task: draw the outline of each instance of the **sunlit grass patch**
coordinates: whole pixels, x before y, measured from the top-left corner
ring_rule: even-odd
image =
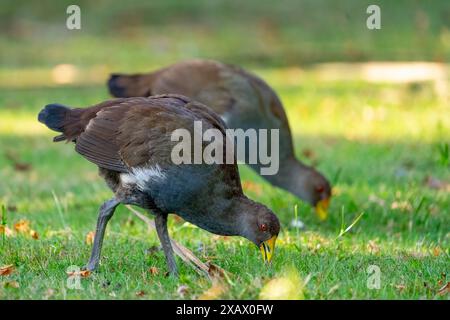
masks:
[[[329,219],[321,224],[310,207],[291,195],[271,186],[247,167],[240,165],[240,171],[244,189],[249,196],[269,206],[280,217],[282,228],[272,266],[265,266],[256,247],[244,239],[214,236],[183,221],[171,217],[169,227],[172,237],[190,249],[203,261],[211,261],[229,272],[231,283],[226,285],[226,290],[215,291],[216,297],[246,299],[263,297],[267,286],[281,286],[280,292],[289,296],[308,299],[375,298],[446,298],[437,292],[448,279],[450,199],[446,183],[450,181],[445,148],[449,134],[446,105],[438,100],[430,87],[425,84],[418,89],[402,85],[372,84],[359,81],[343,83],[335,82],[314,82],[311,76],[293,71],[290,79],[262,73],[269,83],[273,83],[285,104],[294,136],[296,155],[306,163],[317,166],[332,181],[334,197],[331,203]],[[5,278],[0,278],[0,298],[22,298],[99,298],[158,299],[173,298],[196,299],[211,291],[212,283],[178,260],[181,275],[179,281],[165,277],[166,265],[156,234],[149,234],[145,225],[120,206],[108,228],[100,272],[80,280],[84,290],[67,289],[67,268],[73,265],[81,267],[88,259],[91,247],[86,241],[87,235],[94,230],[98,207],[111,193],[98,176],[96,167],[76,154],[71,144],[51,142],[53,133],[36,121],[37,113],[46,103],[57,102],[76,107],[89,105],[108,98],[107,89],[100,85],[89,87],[22,88],[10,89],[0,96],[0,200],[6,207],[6,226],[14,230],[14,224],[26,219],[39,236],[37,240],[25,234],[0,239],[0,267],[13,264],[15,271]],[[368,266],[379,266],[381,273],[380,289],[367,288]],[[302,283],[302,291],[290,291],[292,281]],[[362,211],[364,215],[346,233],[339,234],[355,221]],[[303,227],[291,222],[296,218],[302,221]]]

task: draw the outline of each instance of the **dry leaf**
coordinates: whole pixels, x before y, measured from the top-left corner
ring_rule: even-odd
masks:
[[[395,285],[395,288],[400,291],[403,291],[406,287],[406,285],[402,284],[399,284]]]
[[[8,205],[7,207],[7,211],[12,212],[16,212],[17,210],[17,206],[15,205]]]
[[[16,281],[9,281],[4,283],[4,288],[19,288],[20,286],[18,282]]]
[[[15,164],[14,162],[14,169],[17,171],[28,171],[32,168],[31,164],[27,163],[16,162]]]
[[[54,295],[55,291],[53,289],[49,288],[49,290],[48,288],[43,298],[46,300],[47,300],[52,296]]]
[[[412,205],[407,201],[393,201],[391,205],[391,209],[398,209],[404,211],[412,211]]]
[[[18,155],[12,152],[7,152],[6,151],[5,156],[13,165],[15,170],[18,171],[27,171],[31,169],[32,168],[31,164],[19,161],[19,159]]]
[[[386,201],[373,194],[369,195],[369,199],[368,197],[369,202],[375,203],[382,207],[384,207],[386,202]]]
[[[0,225],[0,234],[5,234],[6,237],[10,237],[14,235],[14,231],[9,228],[5,225]]]
[[[159,273],[159,269],[156,267],[153,267],[149,268],[149,273],[152,275],[158,275]]]
[[[91,273],[91,271],[87,270],[84,270],[80,271],[80,276],[83,277],[89,277]]]
[[[145,295],[145,292],[141,290],[142,291],[137,291],[135,294],[137,295],[135,296],[142,297]]]
[[[438,257],[441,253],[442,252],[440,248],[441,247],[434,247],[432,252],[433,254],[433,256]]]
[[[91,231],[86,234],[85,241],[87,245],[92,245],[94,241],[95,233],[94,231]]]
[[[89,277],[91,275],[91,271],[87,270],[81,270],[79,271],[67,272],[67,275],[70,277],[77,276],[85,278]]]
[[[30,233],[30,235],[33,239],[38,240],[39,238],[39,237],[38,233],[34,230],[30,230],[29,235]]]
[[[14,224],[14,228],[16,232],[21,233],[26,233],[28,234],[30,230],[30,221],[28,220],[23,219]]]
[[[443,295],[450,293],[450,282],[447,282],[445,285],[438,290],[438,294],[442,296]]]
[[[218,281],[215,283],[207,290],[198,297],[198,300],[213,300],[217,299],[225,292],[227,288],[222,282]]]
[[[14,269],[14,265],[12,264],[8,265],[7,265],[0,267],[0,276],[6,276],[11,274],[12,272],[13,274]]]
[[[450,192],[450,183],[436,178],[435,177],[427,176],[424,181],[424,185],[431,189],[440,190],[442,190]]]
[[[369,240],[368,244],[367,245],[367,249],[368,249],[370,253],[375,254],[379,253],[380,251],[380,249],[378,245],[375,240]]]

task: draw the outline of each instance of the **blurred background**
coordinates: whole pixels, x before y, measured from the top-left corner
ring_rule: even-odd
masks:
[[[450,172],[449,168],[450,116],[449,84],[450,76],[450,0],[417,0],[375,1],[357,0],[327,1],[319,0],[247,1],[227,0],[51,1],[2,0],[0,7],[0,202],[6,205],[9,224],[27,218],[45,241],[57,247],[64,242],[65,248],[80,264],[89,250],[81,250],[68,240],[72,234],[83,244],[84,235],[92,230],[98,205],[111,194],[97,175],[96,168],[75,153],[72,145],[51,143],[52,132],[36,121],[37,113],[46,104],[56,102],[75,107],[85,107],[110,98],[105,83],[111,72],[146,72],[184,59],[207,58],[239,65],[259,75],[276,90],[285,106],[293,133],[296,154],[304,162],[318,167],[332,181],[334,197],[328,222],[320,224],[308,207],[292,196],[269,185],[243,165],[240,169],[244,188],[249,196],[270,206],[279,216],[284,227],[280,248],[286,247],[285,257],[295,255],[290,243],[306,248],[302,254],[312,253],[302,270],[327,263],[315,260],[314,251],[335,236],[341,224],[341,213],[345,211],[348,223],[362,211],[366,213],[353,231],[359,235],[344,249],[353,252],[355,245],[371,259],[372,251],[396,254],[398,249],[422,254],[431,248],[448,247],[450,218]],[[136,246],[130,236],[145,238],[145,226],[131,224],[129,215],[119,215],[111,224],[111,243],[119,243],[130,251],[143,249],[140,243]],[[195,248],[197,239],[211,245],[209,234],[177,225],[177,238],[185,236],[183,244]],[[81,9],[81,30],[66,29],[66,7],[76,3]],[[373,3],[381,7],[381,30],[368,30],[366,8]],[[299,224],[292,223],[295,205],[299,205],[299,217],[313,233],[294,238]],[[372,297],[375,293],[352,286],[353,293],[343,286],[340,297]],[[410,264],[414,268],[430,270],[430,279],[443,270],[444,258],[438,254],[441,265]],[[30,246],[36,251],[42,248],[19,239],[9,252],[18,262],[28,258],[16,256],[15,249]],[[332,284],[323,281],[309,297],[326,297]],[[417,277],[408,297],[415,298],[422,294],[424,278]],[[225,254],[221,264],[232,270],[241,270],[242,265],[228,261]],[[329,271],[339,280],[339,270],[332,265]],[[326,257],[333,261],[337,248],[332,248]],[[32,265],[28,271],[39,275],[39,265]],[[394,297],[398,292],[390,288],[384,297]],[[106,252],[121,263],[121,254],[115,258],[106,243]]]

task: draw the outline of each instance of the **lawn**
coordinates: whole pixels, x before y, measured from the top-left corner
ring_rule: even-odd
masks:
[[[361,19],[347,14],[364,7],[361,2],[347,1],[332,16],[324,1],[304,1],[300,11],[304,20],[298,22],[294,13],[279,5],[263,5],[253,14],[247,1],[232,24],[236,2],[209,4],[203,1],[181,7],[156,1],[138,11],[105,2],[86,11],[85,29],[75,35],[56,26],[66,18],[57,16],[57,7],[32,7],[7,2],[0,13],[4,33],[0,37],[0,205],[5,206],[0,224],[16,231],[14,235],[0,234],[0,267],[13,264],[14,272],[0,277],[0,299],[193,299],[204,297],[231,299],[264,299],[268,286],[280,291],[293,282],[295,288],[289,297],[311,299],[448,299],[448,293],[440,289],[449,282],[450,198],[450,177],[448,147],[450,140],[449,100],[437,94],[431,82],[414,83],[370,82],[363,79],[322,80],[313,64],[321,61],[406,60],[426,60],[447,62],[450,55],[449,6],[443,0],[427,7],[407,4],[403,11],[399,3],[386,12],[386,32],[374,37],[367,30],[354,28]],[[91,248],[87,237],[95,228],[98,207],[112,195],[98,175],[96,167],[74,152],[72,144],[52,143],[53,133],[36,121],[37,114],[46,103],[57,102],[76,107],[90,105],[109,98],[104,82],[110,71],[143,71],[188,57],[209,57],[243,65],[261,76],[276,89],[285,105],[293,133],[297,157],[325,173],[334,186],[329,220],[320,223],[309,207],[293,196],[268,184],[244,165],[239,167],[246,195],[272,208],[281,220],[282,228],[272,266],[263,265],[258,248],[244,239],[215,236],[179,219],[169,218],[169,234],[204,261],[210,261],[227,272],[227,278],[218,284],[210,281],[177,258],[180,274],[179,279],[166,276],[166,263],[155,233],[123,207],[119,207],[108,226],[100,270],[81,280],[81,289],[70,289],[67,273],[69,266],[83,266],[88,260]],[[370,287],[373,277],[373,267],[380,271],[380,288]],[[152,22],[142,19],[146,11],[159,10]],[[36,233],[34,239],[19,223],[24,219]],[[69,64],[73,71],[59,75],[58,64]],[[397,22],[398,32],[389,32],[389,18]],[[347,20],[336,29],[332,22],[346,16]],[[325,17],[322,23],[309,17],[313,14]],[[296,217],[306,225],[303,229],[293,222]],[[203,13],[198,21],[194,19],[199,9]],[[419,31],[427,35],[424,45]],[[338,235],[355,221],[351,229]],[[120,13],[124,20],[113,19]],[[420,23],[424,19],[429,23],[425,27]]]

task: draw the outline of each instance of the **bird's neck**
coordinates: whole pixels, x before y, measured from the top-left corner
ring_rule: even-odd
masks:
[[[239,212],[239,205],[240,197],[228,199],[223,199],[208,204],[204,204],[200,207],[186,208],[181,212],[179,214],[187,221],[194,224],[203,229],[215,234],[229,236],[240,235]]]
[[[280,158],[280,163],[278,172],[273,175],[260,175],[272,184],[285,189],[290,189],[294,187],[292,181],[298,177],[305,175],[303,174],[311,169],[293,156],[289,156],[282,160]],[[259,169],[252,167],[255,171],[256,169],[259,174]]]
[[[304,164],[300,161],[293,157],[289,157],[280,162],[280,167],[277,174],[273,175],[261,176],[265,179],[271,183],[271,184],[288,191],[293,194],[303,199],[307,197],[306,192],[304,189],[304,183],[302,183],[302,179],[309,176],[308,174],[312,168]]]

